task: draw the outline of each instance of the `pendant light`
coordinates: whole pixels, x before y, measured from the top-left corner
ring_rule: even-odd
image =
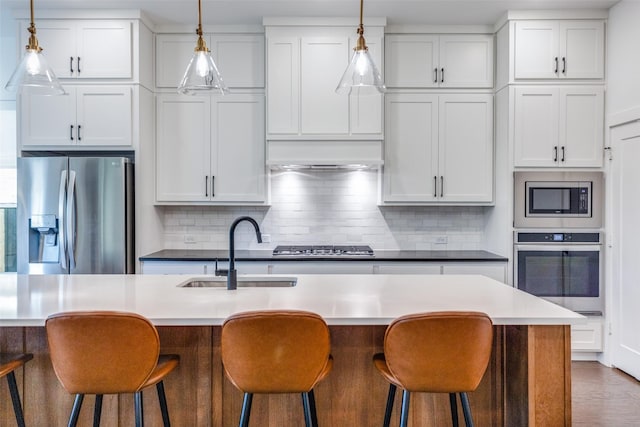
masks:
[[[194,53],[187,67],[184,75],[178,87],[178,92],[183,94],[194,95],[201,93],[206,93],[214,90],[218,91],[222,94],[228,93],[229,90],[223,81],[209,50],[202,36],[201,11],[201,0],[198,0],[198,26],[196,30],[198,38]]]
[[[28,30],[30,34],[25,54],[4,88],[11,91],[17,91],[25,88],[29,88],[30,92],[42,95],[64,95],[65,91],[56,77],[52,69],[47,62],[42,53],[43,49],[39,46],[36,34],[36,28],[34,22],[34,11],[33,0],[30,0],[31,21]]]
[[[364,38],[363,15],[363,4],[364,0],[360,0],[360,24],[357,30],[357,34],[359,35],[353,56],[336,89],[337,94],[350,94],[352,93],[361,95],[382,93],[386,90],[380,74],[369,52]]]

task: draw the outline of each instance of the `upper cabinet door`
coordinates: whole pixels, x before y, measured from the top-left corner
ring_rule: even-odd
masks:
[[[385,129],[386,133],[383,195],[383,202],[424,202],[435,201],[438,196],[438,96],[427,94],[388,94],[385,99],[386,107],[386,118]]]
[[[383,94],[377,94],[360,96],[356,93],[352,93],[349,100],[350,106],[350,123],[351,133],[355,135],[375,135],[379,138],[383,131],[382,127],[383,121]],[[375,37],[368,37],[366,41],[370,54],[379,72],[383,73],[382,50],[382,39]],[[357,39],[351,37],[349,53],[351,53],[356,45]]]
[[[62,96],[50,96],[34,95],[24,92],[19,97],[20,108],[19,123],[19,140],[23,148],[34,146],[69,146],[76,143],[76,94],[74,86],[65,88],[67,94]]]
[[[86,78],[131,78],[133,73],[132,66],[132,52],[131,21],[112,21],[96,20],[86,22],[82,21],[77,24],[77,39],[78,47],[77,51],[76,76]]]
[[[267,40],[267,69],[268,83],[266,88],[267,98],[267,134],[274,134],[295,135],[299,133],[300,127],[299,121],[300,77],[300,39],[296,37],[272,37]]]
[[[301,133],[310,135],[319,134],[349,135],[349,97],[336,94],[335,90],[350,59],[349,41],[348,37],[303,37],[301,48],[301,95],[300,99]]]
[[[211,200],[210,155],[211,144],[210,137],[211,121],[209,97],[194,97],[175,94],[159,94],[157,100],[156,172],[156,200],[160,202],[199,202]]]
[[[557,21],[519,21],[515,23],[515,49],[514,53],[515,67],[515,79],[553,79],[557,78],[560,58],[558,51],[558,25]]]
[[[43,49],[43,54],[58,78],[69,78],[76,77],[76,24],[70,21],[50,20],[38,20],[37,25],[37,36],[39,44]],[[21,37],[21,54],[28,41],[28,22],[23,22],[20,33]]]
[[[212,34],[211,49],[224,82],[230,87],[235,88],[264,88],[264,36],[261,34]]]
[[[515,21],[514,42],[514,79],[518,80],[555,79],[586,79],[599,80],[604,78],[604,24],[603,20],[567,21],[542,20],[538,21]]]
[[[449,94],[439,96],[439,171],[440,179],[439,186],[440,202],[491,202],[493,198],[493,94]]]
[[[387,35],[385,39],[385,83],[387,87],[437,87],[439,82],[438,74],[439,38],[435,35]]]
[[[604,21],[569,21],[560,23],[560,52],[559,54],[562,59],[560,77],[575,79],[600,79],[604,78]]]
[[[156,37],[156,65],[155,69],[156,77],[156,86],[159,88],[177,88],[183,77],[189,62],[193,56],[197,38],[196,34],[158,34]],[[212,44],[209,35],[204,35],[203,37],[208,47]]]
[[[212,128],[211,148],[212,180],[212,201],[239,202],[263,202],[265,198],[265,179],[264,106],[264,96],[252,94],[230,94],[223,97],[213,97],[211,123],[215,124]]]
[[[76,87],[77,111],[77,128],[76,133],[78,145],[87,146],[132,146],[132,88],[128,86],[103,86],[80,86]]]
[[[604,88],[599,86],[567,87],[559,89],[559,131],[560,157],[559,166],[572,167],[602,167],[604,139]]]
[[[518,87],[515,89],[514,162],[515,167],[535,167],[556,166],[561,155],[558,145],[559,113],[558,92],[556,87]]]
[[[493,35],[440,35],[439,80],[440,87],[457,88],[493,88]]]

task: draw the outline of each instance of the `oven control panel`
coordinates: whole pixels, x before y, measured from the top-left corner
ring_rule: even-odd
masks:
[[[516,243],[595,243],[600,243],[600,233],[582,232],[567,233],[559,232],[516,232]]]

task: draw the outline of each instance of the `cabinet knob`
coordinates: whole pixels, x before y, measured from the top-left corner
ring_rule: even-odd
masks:
[[[565,146],[562,146],[561,149],[561,162],[564,162],[565,160]]]
[[[70,140],[72,141],[74,140],[73,133],[74,125],[70,125]]]
[[[555,68],[554,73],[557,74],[558,72],[558,57],[556,57],[554,58],[555,62]]]
[[[444,81],[444,68],[441,68],[441,83],[445,82]]]
[[[554,157],[553,161],[556,162],[558,161],[558,146],[554,146]]]
[[[81,132],[80,134],[81,129],[81,125],[78,125],[77,130],[77,137],[78,141],[81,141]]]
[[[73,57],[70,57],[70,72],[72,75],[74,71],[73,68]]]
[[[81,71],[80,66],[80,62],[81,58],[79,57],[77,57],[77,70],[79,75]]]
[[[437,176],[434,176],[434,198],[438,197],[437,196]]]
[[[438,69],[436,68],[434,68],[434,83],[437,83],[438,81]]]
[[[564,57],[562,58],[563,66],[562,73],[566,75],[566,57]]]

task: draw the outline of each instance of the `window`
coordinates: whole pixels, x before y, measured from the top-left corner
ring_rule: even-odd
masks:
[[[15,101],[0,101],[0,272],[15,272],[17,267],[16,258],[16,194],[17,190],[16,179],[16,114]]]

